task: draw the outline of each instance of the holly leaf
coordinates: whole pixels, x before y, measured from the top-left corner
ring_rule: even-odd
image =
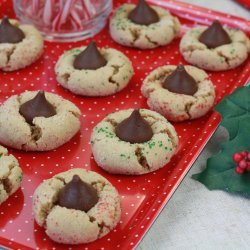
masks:
[[[209,190],[213,190],[217,189],[226,191],[231,192],[235,192],[239,193],[250,194],[250,172],[245,173],[241,175],[235,172],[236,163],[232,159],[232,155],[237,152],[245,150],[250,151],[250,138],[246,138],[246,136],[249,136],[250,126],[250,116],[238,122],[239,124],[239,128],[236,137],[232,140],[221,144],[221,151],[216,155],[208,159],[207,164],[207,168],[202,172],[198,174],[193,175],[192,178],[204,184]]]
[[[219,112],[222,116],[222,120],[221,125],[225,127],[228,130],[230,139],[232,139],[236,137],[238,132],[240,119],[241,120],[250,117],[250,86],[246,86],[244,87],[240,87],[232,94],[223,99],[215,108],[215,110]]]

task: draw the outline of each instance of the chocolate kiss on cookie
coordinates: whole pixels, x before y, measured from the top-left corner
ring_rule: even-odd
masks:
[[[145,0],[139,0],[137,5],[130,13],[128,17],[131,21],[137,24],[144,25],[149,25],[153,23],[155,23],[159,21],[159,17],[156,11],[147,4]]]
[[[81,210],[86,212],[90,210],[97,203],[99,198],[98,199],[97,191],[90,185],[82,181],[78,175],[74,175],[71,181],[64,186],[59,192],[58,197],[58,205],[71,209]]]
[[[84,51],[83,51],[75,58],[74,63],[73,65],[75,69],[82,70],[95,70],[104,66],[108,63],[107,62],[106,60],[99,51],[97,47],[96,48],[96,44],[93,40]]]
[[[139,110],[135,109],[129,117],[117,125],[115,132],[116,134],[121,140],[132,143],[141,143],[149,141],[152,137],[153,136],[153,132],[151,127],[147,121],[141,116]]]
[[[1,22],[0,27],[0,43],[18,43],[22,41],[25,37],[25,35],[22,30],[15,26],[10,23],[8,17],[4,17]]]
[[[204,44],[209,48],[215,48],[219,46],[231,43],[231,40],[228,34],[223,28],[221,24],[218,20],[215,20],[210,27],[209,27],[200,35],[199,40],[200,42]]]
[[[39,91],[36,96],[32,99],[24,103],[20,106],[19,112],[25,119],[27,123],[32,124],[33,119],[36,117],[45,117],[47,118],[56,115],[56,111],[54,107],[46,99],[44,91]]]
[[[163,83],[162,87],[172,92],[180,94],[191,95],[195,94],[198,89],[197,83],[193,77],[187,73],[183,65],[178,65],[176,69],[167,77]]]

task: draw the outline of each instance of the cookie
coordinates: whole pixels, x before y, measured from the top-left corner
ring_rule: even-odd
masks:
[[[171,75],[177,68],[176,66],[172,65],[163,66],[156,69],[149,74],[143,82],[141,90],[143,95],[147,98],[147,103],[151,109],[157,111],[171,121],[178,122],[186,120],[193,119],[200,117],[204,115],[213,107],[215,96],[215,92],[213,84],[209,79],[207,74],[202,70],[192,66],[186,66],[184,67],[187,73],[194,79],[197,84],[197,89],[194,93],[184,94],[173,92],[163,87],[163,83],[166,81],[167,77]]]
[[[99,166],[108,172],[115,174],[138,175],[149,173],[163,167],[168,163],[175,152],[178,144],[178,137],[174,128],[163,116],[153,111],[145,109],[139,109],[139,122],[138,119],[134,120],[131,117],[138,117],[138,114],[134,116],[134,109],[129,109],[127,110],[123,110],[110,114],[94,127],[91,137],[91,143],[93,155],[96,162]],[[135,138],[139,133],[145,139],[145,134],[143,134],[141,129],[147,130],[146,136],[148,136],[149,132],[144,123],[146,122],[152,131],[151,139],[146,137],[146,140],[138,140],[143,138],[137,138],[132,143],[127,140],[125,141],[120,135],[118,128],[121,122],[129,118],[130,118],[130,124],[131,130],[126,132],[129,138],[132,133]],[[136,144],[136,140],[141,141]]]
[[[230,41],[216,47],[204,44],[200,38],[203,33],[209,28],[205,26],[200,27],[192,28],[185,34],[181,40],[180,45],[180,49],[181,53],[187,62],[200,68],[213,71],[220,71],[232,69],[242,64],[247,58],[250,51],[250,41],[248,37],[242,31],[232,28],[224,27],[224,31],[228,34]]]
[[[67,171],[56,175],[50,179],[44,181],[35,191],[33,197],[33,211],[35,219],[38,225],[46,229],[46,234],[53,240],[60,243],[69,244],[78,244],[90,242],[102,237],[111,231],[116,226],[120,219],[121,213],[121,208],[119,194],[109,181],[100,175],[94,172],[78,168]],[[97,200],[84,211],[79,208],[68,208],[69,204],[65,204],[65,200],[69,201],[71,199],[67,195],[71,194],[80,200],[84,198],[78,191],[81,189],[82,182],[97,193]],[[64,196],[64,201],[63,206],[61,205],[62,201],[62,196]],[[86,198],[82,203],[89,203]],[[89,194],[85,193],[85,197]],[[71,203],[76,202],[71,200]]]
[[[0,70],[7,71],[12,71],[24,68],[29,65],[36,61],[41,55],[43,51],[43,39],[41,35],[37,29],[31,25],[27,25],[21,24],[16,20],[13,19],[9,22],[7,18],[5,18],[0,21],[0,35],[2,38],[1,31],[6,37],[8,34],[7,30],[10,30],[10,35],[5,39],[0,39]],[[15,31],[15,27],[17,30],[17,37],[12,37],[14,32],[12,32],[13,28]]]
[[[151,7],[157,14],[159,18],[159,21],[152,23],[148,25],[142,25],[134,22],[129,19],[129,15],[135,8],[135,4],[124,4],[117,9],[114,13],[110,20],[110,34],[114,41],[122,45],[131,47],[135,47],[141,49],[150,49],[169,44],[178,34],[180,30],[180,23],[177,17],[173,17],[168,11],[160,7],[152,6]]]
[[[79,120],[81,113],[79,109],[72,103],[55,94],[46,92],[43,97],[38,94],[42,92],[32,91],[28,91],[18,95],[12,96],[0,106],[0,142],[10,147],[28,151],[45,151],[54,149],[69,141],[80,129],[80,120]],[[45,104],[41,105],[41,98],[46,101],[50,108],[52,107],[55,112],[50,117],[44,114],[40,114],[29,108],[27,104],[28,103],[30,107],[40,107],[34,110],[42,111],[45,112],[44,108]]]
[[[58,82],[64,87],[76,94],[86,96],[105,96],[113,94],[120,91],[126,87],[133,75],[133,68],[129,59],[122,53],[117,50],[110,48],[102,48],[98,50],[92,42],[88,47],[75,48],[64,53],[58,61],[55,67]]]
[[[21,169],[17,160],[13,155],[9,155],[7,149],[1,146],[0,147],[0,204],[1,204],[6,200],[14,193],[18,190],[21,185],[23,174]]]

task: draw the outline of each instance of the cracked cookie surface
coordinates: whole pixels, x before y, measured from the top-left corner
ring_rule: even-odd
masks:
[[[12,71],[24,68],[29,65],[36,61],[41,55],[43,51],[43,39],[41,35],[38,30],[34,27],[30,25],[19,24],[18,20],[10,20],[12,24],[20,28],[25,34],[25,38],[21,42],[13,44],[11,43],[0,43],[0,70],[7,71]]]
[[[136,7],[132,4],[124,4],[116,10],[114,14],[110,20],[110,33],[112,38],[118,43],[125,46],[134,47],[142,49],[150,49],[169,44],[178,34],[180,30],[180,23],[177,17],[173,17],[168,11],[164,9],[159,7],[151,6],[157,13],[160,20],[156,23],[148,25],[149,26],[136,24],[129,20],[128,17],[129,13]]]
[[[46,229],[46,234],[53,240],[60,243],[69,244],[78,244],[90,242],[102,237],[112,230],[116,226],[120,219],[121,213],[121,208],[119,194],[109,181],[100,175],[94,172],[79,168],[77,169],[73,169],[56,175],[40,184],[34,193],[33,198],[33,212],[37,223]],[[59,191],[69,182],[71,181],[74,175],[78,175],[83,181],[91,185],[97,190],[99,200],[96,205],[87,212],[73,209],[70,209],[57,205]]]
[[[239,30],[225,27],[224,29],[228,34],[232,41],[230,44],[223,45],[212,49],[207,48],[207,46],[199,41],[199,36],[208,28],[204,26],[200,26],[202,27],[197,27],[190,30],[184,35],[180,43],[180,50],[185,60],[191,64],[207,70],[215,71],[219,71],[232,69],[242,64],[247,58],[250,51],[250,42],[249,38],[245,34],[245,33]]]
[[[47,118],[43,117],[34,117],[32,126],[26,122],[24,117],[19,112],[20,106],[24,103],[34,98],[38,91],[28,91],[18,95],[12,96],[0,106],[0,142],[10,147],[27,151],[45,151],[54,149],[62,145],[67,142],[77,133],[80,128],[80,117],[81,113],[79,109],[72,103],[55,94],[46,92],[45,95],[47,100],[53,105],[56,110],[56,115]]]
[[[178,144],[178,137],[174,128],[163,116],[153,111],[145,109],[140,109],[140,114],[150,125],[153,131],[153,137],[148,141],[144,143],[134,143],[134,144],[120,140],[115,133],[116,126],[122,121],[130,116],[134,109],[128,109],[109,114],[101,122],[97,124],[93,130],[91,137],[92,150],[95,160],[99,166],[108,172],[116,174],[139,175],[151,172],[163,167],[168,163],[175,152]]]
[[[0,147],[0,204],[4,202],[4,201],[8,199],[8,197],[18,190],[21,185],[23,174],[21,169],[17,160],[13,155],[9,155],[7,149],[1,146]]]
[[[213,107],[215,96],[215,92],[213,84],[209,79],[207,74],[202,70],[192,66],[185,66],[186,71],[195,79],[198,86],[198,90],[193,96],[189,95],[173,93],[166,89],[161,86],[167,76],[171,74],[177,67],[173,65],[168,65],[157,68],[148,75],[143,82],[141,90],[143,95],[147,98],[147,103],[151,109],[156,111],[165,116],[168,120],[178,122],[186,120],[193,119],[200,117],[204,115]]]
[[[79,95],[88,96],[105,96],[113,94],[120,91],[127,86],[134,73],[132,64],[128,58],[122,53],[117,50],[109,48],[101,48],[100,51],[103,56],[107,61],[107,63],[105,66],[95,70],[79,70],[74,68],[73,64],[74,60],[79,53],[86,49],[86,47],[80,47],[65,52],[59,59],[55,67],[57,77],[57,81],[64,87],[68,89],[72,92]]]

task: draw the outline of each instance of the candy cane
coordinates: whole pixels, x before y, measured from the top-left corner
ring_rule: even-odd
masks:
[[[59,0],[59,3],[60,11],[62,11],[64,6],[64,0]]]
[[[91,15],[88,10],[88,9],[84,0],[81,0],[81,6],[78,7],[82,8],[83,12],[85,15],[84,15],[86,19],[89,19]]]
[[[77,24],[73,18],[70,20],[70,21],[72,25],[73,29],[74,30],[78,30],[78,28]]]
[[[23,8],[26,9],[29,4],[30,1],[28,0],[23,0],[21,3]]]
[[[66,3],[63,2],[65,1],[60,0],[60,9],[57,15],[53,21],[52,24],[52,28],[55,32],[55,30],[60,30],[61,25],[65,22],[68,16],[71,9],[71,6],[74,0],[66,0]]]
[[[39,0],[33,0],[32,3],[32,9],[33,15],[37,15],[36,14],[39,8]]]
[[[62,24],[66,22],[67,18],[68,17],[71,10],[72,6],[74,2],[74,0],[67,0],[62,11],[60,19],[60,24]]]
[[[71,16],[72,18],[78,26],[80,28],[84,27],[82,26],[82,22],[79,16],[75,10],[73,9],[71,12]]]
[[[52,6],[54,5],[54,1],[52,0],[46,0],[44,7],[43,16],[43,22],[47,25],[49,25],[51,23],[52,15]]]
[[[93,5],[90,0],[83,0],[84,3],[88,13],[89,13],[90,17],[94,16],[96,13],[96,11]]]
[[[60,30],[63,24],[68,22],[72,28],[76,30],[83,28],[83,21],[88,20],[92,17],[96,15],[96,10],[95,6],[94,1],[88,0],[78,0],[78,2],[75,0],[23,0],[22,4],[30,18],[36,18],[37,20],[41,19],[44,24],[48,26],[50,25],[54,31]]]
[[[60,14],[58,14],[54,19],[52,22],[52,30],[54,31],[59,30],[59,26]]]

